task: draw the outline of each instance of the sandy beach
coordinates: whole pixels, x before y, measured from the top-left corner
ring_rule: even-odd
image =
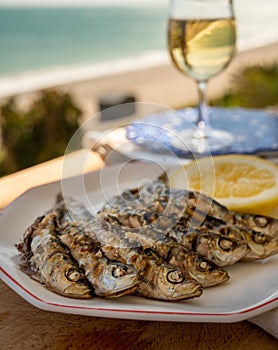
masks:
[[[90,79],[85,79],[68,84],[54,85],[52,87],[70,93],[83,111],[85,119],[94,116],[99,110],[98,104],[100,96],[106,96],[112,93],[126,94],[134,96],[138,102],[144,102],[176,108],[197,102],[197,90],[194,82],[176,70],[168,59],[165,64],[152,65],[152,67],[143,69],[136,69],[106,76]],[[228,68],[221,74],[210,81],[208,88],[209,97],[216,97],[221,95],[231,87],[231,83],[239,70],[245,66],[258,64],[265,65],[278,61],[278,42],[266,46],[243,51],[237,54]],[[36,97],[36,91],[29,91],[31,92],[20,94],[18,98],[19,103],[27,104]]]

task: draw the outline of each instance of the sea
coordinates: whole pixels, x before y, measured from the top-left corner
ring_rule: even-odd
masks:
[[[128,2],[117,6],[116,2],[102,7],[101,2],[97,4],[88,6],[36,6],[0,6],[0,97],[2,97],[66,83],[110,75],[115,73],[155,66],[169,62],[169,56],[167,50],[167,22],[168,10],[165,1],[157,2],[153,5],[144,3],[130,6]],[[237,46],[239,51],[262,46],[278,41],[278,0],[235,0],[235,12],[237,20],[238,42]]]

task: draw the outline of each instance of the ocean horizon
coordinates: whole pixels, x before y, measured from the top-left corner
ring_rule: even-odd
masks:
[[[167,8],[164,4],[160,6],[143,5],[137,6],[104,6],[98,5],[86,7],[82,6],[58,7],[0,7],[0,97],[82,80],[96,78],[122,72],[141,69],[164,64],[170,61],[167,49]],[[247,7],[249,0],[235,9],[238,22],[238,51],[266,45],[278,41],[278,1],[268,0],[269,7],[257,8],[253,2],[252,8]]]

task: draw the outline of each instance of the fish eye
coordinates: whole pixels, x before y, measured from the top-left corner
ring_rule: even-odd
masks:
[[[81,275],[79,271],[75,269],[69,269],[66,273],[66,275],[65,273],[67,279],[73,282],[77,282],[80,279]]]
[[[255,216],[254,218],[254,222],[258,227],[263,228],[267,226],[268,224],[268,219],[266,217],[260,216]]]
[[[219,246],[222,250],[227,251],[231,250],[233,247],[234,243],[230,240],[226,238],[220,238],[219,242]]]
[[[184,280],[184,276],[181,271],[175,270],[173,270],[168,272],[167,277],[168,282],[175,284],[178,284],[183,282]]]
[[[255,233],[254,235],[253,233],[253,237],[252,235],[254,241],[259,244],[262,244],[266,242],[266,240],[267,240],[265,235],[260,233]]]
[[[208,271],[210,270],[210,266],[209,266],[208,262],[207,262],[203,260],[202,260],[200,261],[199,262],[198,266],[199,270],[200,270],[204,272]]]
[[[127,267],[125,266],[114,266],[112,270],[112,276],[116,278],[119,278],[125,275],[127,271]]]

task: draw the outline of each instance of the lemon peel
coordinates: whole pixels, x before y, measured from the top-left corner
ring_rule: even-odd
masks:
[[[198,191],[206,194],[212,197],[231,210],[261,214],[267,214],[278,206],[278,166],[268,160],[255,156],[234,154],[236,155],[229,155],[201,158],[179,168],[170,176],[170,186],[175,187]]]

